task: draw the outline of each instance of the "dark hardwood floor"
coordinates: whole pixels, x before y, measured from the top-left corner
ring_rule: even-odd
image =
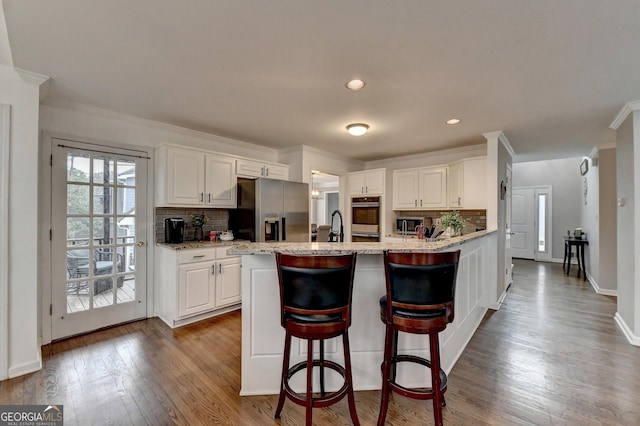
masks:
[[[489,312],[449,376],[446,406],[443,411],[445,424],[454,425],[640,425],[640,348],[630,345],[614,323],[616,299],[597,295],[587,282],[563,274],[561,265],[515,260],[514,281],[500,311]],[[54,343],[43,347],[44,369],[33,374],[0,382],[0,404],[64,404],[65,424],[161,425],[165,424],[298,425],[304,422],[304,409],[289,402],[285,404],[281,421],[272,419],[278,396],[239,397],[241,314],[234,312],[173,331],[156,318],[124,325]],[[431,403],[415,401],[394,395],[389,406],[387,425],[433,424]],[[379,391],[356,392],[356,405],[362,425],[375,425],[378,413]],[[314,410],[314,424],[351,424],[346,399],[332,407]]]

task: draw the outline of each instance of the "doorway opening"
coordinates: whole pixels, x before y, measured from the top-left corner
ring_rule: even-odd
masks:
[[[523,187],[513,188],[512,201],[512,253],[513,257],[542,261],[551,261],[552,221],[552,186],[538,186],[536,187]]]
[[[311,205],[310,212],[311,234],[311,240],[320,242],[328,241],[328,236],[331,229],[331,216],[333,212],[339,208],[339,176],[312,170],[311,181]]]

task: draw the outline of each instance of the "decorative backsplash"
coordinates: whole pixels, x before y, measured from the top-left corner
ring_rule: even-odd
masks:
[[[458,210],[465,221],[465,226],[462,232],[464,234],[474,232],[478,229],[486,229],[486,210]],[[425,224],[429,225],[430,223],[437,224],[436,220],[438,220],[443,212],[452,211],[454,209],[446,209],[442,210],[414,211],[395,211],[396,217],[400,217],[404,216],[409,217],[425,217]],[[394,233],[395,231],[395,216],[391,225]]]
[[[185,233],[184,240],[189,241],[194,239],[194,228],[191,223],[191,215],[196,215],[205,214],[208,220],[203,229],[205,236],[210,230],[221,231],[228,229],[229,214],[227,209],[179,208],[174,208],[160,207],[155,209],[155,238],[156,242],[164,242],[164,222],[165,218],[174,218],[178,217],[185,220]]]

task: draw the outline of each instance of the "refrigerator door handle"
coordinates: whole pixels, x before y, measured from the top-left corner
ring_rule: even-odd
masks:
[[[286,241],[286,217],[282,217],[281,219],[282,227],[282,241]]]

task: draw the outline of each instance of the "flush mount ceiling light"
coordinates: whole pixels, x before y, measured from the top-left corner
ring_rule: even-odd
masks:
[[[366,83],[362,80],[358,79],[354,79],[346,83],[346,87],[351,90],[355,91],[364,88],[364,87]]]
[[[455,125],[461,123],[461,119],[455,118],[453,118],[446,121],[446,124],[451,125]]]
[[[369,125],[362,123],[354,123],[352,124],[351,124],[346,127],[349,133],[350,134],[354,136],[360,136],[366,134],[369,128]]]

